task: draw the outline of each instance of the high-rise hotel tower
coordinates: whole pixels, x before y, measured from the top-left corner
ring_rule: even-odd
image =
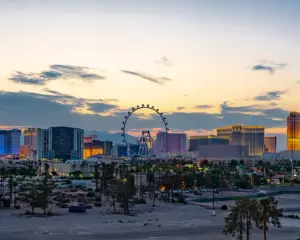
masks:
[[[264,127],[262,126],[245,126],[241,124],[236,124],[227,127],[217,128],[217,136],[224,137],[228,137],[230,141],[230,144],[235,145],[237,145],[248,146],[249,150],[249,155],[252,156],[262,156],[264,153]]]
[[[298,112],[291,112],[289,116],[287,118],[287,150],[291,151],[296,150],[300,150],[300,113]]]

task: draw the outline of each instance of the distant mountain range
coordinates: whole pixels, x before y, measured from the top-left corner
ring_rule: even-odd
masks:
[[[121,132],[115,133],[111,133],[103,131],[91,130],[93,131],[85,130],[85,136],[92,135],[96,135],[98,136],[98,140],[105,141],[103,140],[111,141],[116,144],[121,143],[123,143],[123,137],[121,136]],[[137,143],[137,138],[133,136],[126,134],[126,139],[127,143]]]
[[[103,140],[111,141],[115,144],[119,144],[123,143],[123,137],[121,136],[121,132],[117,133],[111,133],[103,131],[92,130],[85,130],[84,133],[85,136],[92,135],[96,135],[98,136],[98,140],[105,141]],[[135,145],[137,139],[136,137],[126,134],[126,139],[127,143],[134,143]],[[20,144],[23,145],[24,143],[24,134],[22,133],[21,135]]]
[[[121,136],[121,132],[117,133],[103,132],[94,130],[90,131],[89,130],[85,130],[84,132],[84,136],[92,135],[96,135],[98,136],[98,140],[105,141],[111,141],[115,144],[123,143],[123,137]],[[136,143],[136,137],[126,134],[126,139],[127,143]],[[23,145],[24,143],[24,135],[22,132],[21,136],[21,140],[20,144]]]

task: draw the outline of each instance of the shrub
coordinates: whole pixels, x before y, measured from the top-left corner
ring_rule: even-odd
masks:
[[[144,199],[135,198],[133,201],[134,204],[146,204],[146,200]]]
[[[95,202],[94,205],[96,207],[102,207],[102,203],[100,202]]]
[[[182,198],[181,197],[178,201],[178,203],[184,203],[185,205],[186,201]]]
[[[221,206],[221,210],[227,211],[226,210],[228,209],[227,205],[223,205]]]
[[[26,209],[25,215],[33,215],[33,213],[31,211],[27,210]]]

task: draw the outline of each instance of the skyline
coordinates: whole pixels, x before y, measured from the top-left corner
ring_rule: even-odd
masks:
[[[1,53],[0,59],[1,67],[0,75],[1,93],[0,128],[17,126],[22,127],[44,127],[65,125],[84,129],[115,132],[120,130],[122,121],[129,108],[144,104],[153,105],[165,113],[171,131],[188,133],[190,135],[205,134],[219,127],[240,123],[247,125],[262,125],[266,127],[266,132],[274,134],[286,134],[286,118],[290,111],[300,110],[300,105],[295,100],[300,89],[300,79],[298,67],[300,62],[300,34],[295,23],[300,20],[300,2],[296,0],[258,2],[232,1],[226,4],[222,1],[163,1],[140,2],[135,0],[123,2],[115,0],[105,1],[88,0],[84,1],[57,1],[16,0],[12,1],[0,1]],[[162,127],[157,116],[151,115],[146,111],[135,115],[130,123],[129,128],[134,129]]]

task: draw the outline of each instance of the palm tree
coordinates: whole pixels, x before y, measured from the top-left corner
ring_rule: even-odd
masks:
[[[6,168],[5,167],[1,167],[0,170],[0,209],[2,206],[2,197],[4,194],[4,181],[8,176],[8,172]]]
[[[273,196],[268,198],[262,199],[259,202],[258,208],[259,214],[259,221],[260,227],[264,232],[264,240],[267,240],[267,233],[269,229],[268,225],[270,224],[270,223],[276,227],[280,228],[281,224],[279,220],[279,216],[281,215],[282,211],[282,210],[277,208],[277,202]]]
[[[13,191],[15,183],[14,176],[15,175],[9,174],[8,187],[9,185],[9,191],[10,203],[9,201],[10,207],[11,207],[13,200]]]
[[[53,186],[49,181],[50,177],[49,170],[50,167],[48,163],[46,163],[44,164],[45,170],[44,177],[40,184],[39,183],[38,189],[40,190],[40,194],[37,199],[40,200],[40,204],[43,209],[44,215],[46,215],[46,211],[48,207],[49,201],[49,196],[50,196],[52,192]]]
[[[94,166],[94,175],[96,187],[95,191],[98,193],[99,191],[99,165],[100,167],[99,163],[96,163]]]

